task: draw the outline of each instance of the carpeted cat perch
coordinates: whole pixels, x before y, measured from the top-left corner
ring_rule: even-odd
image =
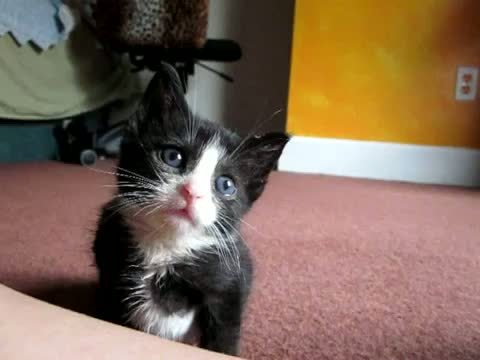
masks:
[[[129,47],[148,46],[154,46],[164,48],[201,48],[205,43],[208,18],[208,0],[179,1],[171,0],[98,0],[93,12],[93,15],[98,33],[104,41],[117,48],[128,50]]]
[[[184,82],[186,91],[188,75],[194,75],[194,64],[201,66],[217,74],[227,81],[234,81],[230,77],[198,62],[202,60],[227,62],[240,60],[241,56],[241,50],[238,44],[231,40],[207,40],[207,32],[209,0],[178,1],[170,0],[97,0],[92,11],[92,21],[99,37],[107,46],[118,52],[129,53],[132,63],[140,69],[145,68],[155,71],[159,65],[161,61],[166,61],[175,66]]]

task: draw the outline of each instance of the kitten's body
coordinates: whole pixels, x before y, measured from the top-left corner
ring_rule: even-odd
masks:
[[[237,241],[242,271],[228,271],[216,252],[198,250],[192,254],[190,248],[181,246],[182,239],[178,239],[179,244],[171,250],[161,245],[165,241],[160,233],[157,238],[149,238],[146,243],[132,235],[135,231],[124,216],[111,210],[111,204],[107,204],[101,219],[109,219],[100,223],[95,250],[98,266],[101,272],[101,283],[103,307],[109,320],[132,327],[173,340],[199,343],[200,346],[219,351],[234,352],[239,333],[242,307],[247,297],[251,281],[252,269],[247,249],[241,241]],[[197,329],[208,329],[210,325],[209,313],[219,311],[226,334],[211,334],[213,338],[209,339],[207,334],[203,334]],[[199,242],[207,240],[198,237]],[[221,308],[217,303],[221,300]]]
[[[288,138],[278,134],[263,138],[242,139],[222,127],[193,117],[187,108],[177,79],[169,67],[165,67],[151,84],[133,127],[128,132],[123,143],[119,167],[117,196],[104,207],[99,223],[94,248],[95,256],[100,278],[100,297],[103,315],[109,320],[169,339],[197,343],[203,348],[236,355],[244,305],[248,296],[252,279],[252,263],[246,246],[239,235],[239,225],[241,218],[263,191],[266,179]]]

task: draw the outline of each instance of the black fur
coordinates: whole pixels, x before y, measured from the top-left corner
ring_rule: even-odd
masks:
[[[170,313],[177,313],[194,306],[198,309],[196,321],[200,331],[199,345],[204,348],[229,354],[237,353],[243,309],[250,290],[252,278],[252,262],[247,247],[238,234],[240,220],[262,193],[268,177],[289,137],[281,133],[243,139],[239,136],[213,123],[193,117],[184,99],[178,78],[171,67],[165,66],[152,81],[124,139],[119,164],[118,184],[137,182],[138,188],[119,185],[118,193],[127,196],[134,191],[145,191],[138,175],[153,180],[161,178],[166,182],[172,169],[163,168],[160,162],[153,162],[153,155],[167,145],[174,145],[182,149],[188,159],[184,167],[175,171],[187,172],[194,167],[203,147],[215,136],[229,156],[220,160],[215,171],[216,175],[227,174],[235,179],[238,191],[234,199],[216,198],[222,212],[230,220],[228,224],[220,224],[223,234],[228,231],[238,251],[239,271],[234,271],[223,263],[218,251],[201,251],[188,258],[171,260],[165,272],[156,274],[149,281],[149,289],[153,292],[154,302]],[[134,327],[128,320],[128,312],[133,303],[143,299],[132,296],[132,290],[146,271],[138,246],[124,212],[118,210],[122,197],[114,199],[104,206],[99,222],[93,249],[99,273],[101,310],[104,318],[117,323]],[[195,136],[191,139],[192,125]]]

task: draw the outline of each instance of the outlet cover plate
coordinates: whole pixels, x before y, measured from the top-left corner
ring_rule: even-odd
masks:
[[[457,70],[457,74],[455,95],[455,99],[461,101],[473,101],[476,99],[478,83],[478,68],[471,66],[460,66]]]

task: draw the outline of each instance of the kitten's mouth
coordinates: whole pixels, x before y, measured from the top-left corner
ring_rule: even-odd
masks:
[[[184,207],[186,208],[166,210],[168,211],[165,212],[170,216],[177,218],[183,219],[189,221],[190,223],[194,223],[194,220],[192,215],[191,212],[188,207]]]

